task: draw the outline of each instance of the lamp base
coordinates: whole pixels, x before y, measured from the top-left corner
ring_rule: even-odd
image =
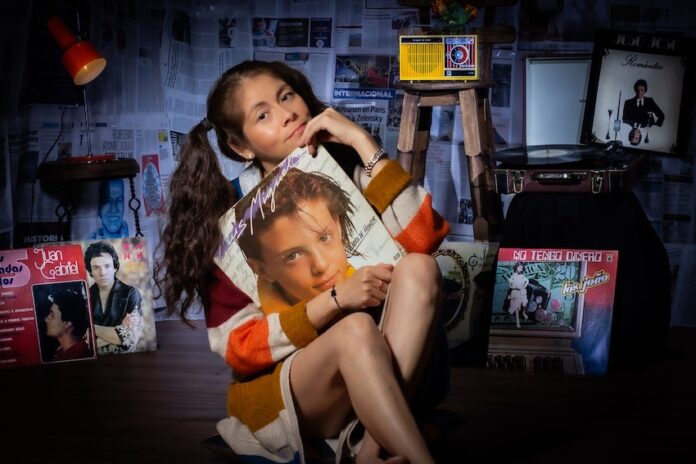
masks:
[[[38,178],[45,182],[78,181],[96,180],[112,178],[133,177],[139,173],[139,166],[136,160],[131,158],[118,158],[114,155],[93,155],[91,156],[69,157],[53,161],[44,162],[39,166],[38,173]]]

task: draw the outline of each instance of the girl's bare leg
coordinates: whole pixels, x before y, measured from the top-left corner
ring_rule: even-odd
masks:
[[[351,313],[336,323],[304,349],[294,359],[290,375],[290,380],[300,423],[304,435],[310,437],[335,437],[346,423],[352,409],[373,438],[393,455],[406,457],[411,463],[426,464],[434,462],[413,417],[394,372],[394,363],[387,343],[371,317],[363,313]]]
[[[436,322],[438,318],[441,281],[441,273],[434,258],[424,254],[410,254],[401,259],[395,268],[392,277],[382,330],[392,352],[407,398],[409,398],[419,379],[426,360],[430,355]]]
[[[397,367],[397,374],[407,399],[410,399],[420,377],[424,364],[424,360],[428,359],[432,346],[432,341],[439,308],[438,304],[441,284],[441,274],[435,260],[431,256],[422,254],[409,254],[399,262],[393,273],[382,330],[391,350],[394,361]],[[358,461],[360,463],[363,454],[370,456],[380,451],[380,446],[370,434],[366,432]]]

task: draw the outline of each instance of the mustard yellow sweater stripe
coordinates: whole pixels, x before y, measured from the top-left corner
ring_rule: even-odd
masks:
[[[395,160],[388,160],[385,165],[368,185],[365,189],[363,193],[366,198],[377,210],[381,215],[385,210],[392,202],[411,182],[412,178]]]
[[[283,331],[288,338],[295,347],[301,348],[306,346],[319,335],[309,319],[306,312],[306,303],[303,301],[293,306],[289,311],[280,312],[280,323]]]
[[[228,386],[227,409],[229,416],[236,417],[254,432],[276,420],[280,412],[285,408],[282,397],[279,378],[283,362],[276,364],[273,371],[255,378],[249,381],[233,383]]]

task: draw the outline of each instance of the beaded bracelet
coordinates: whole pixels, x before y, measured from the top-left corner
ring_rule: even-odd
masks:
[[[380,148],[370,159],[364,168],[364,172],[369,178],[373,169],[377,162],[383,158],[383,157],[388,156],[384,148]]]
[[[343,311],[343,309],[339,304],[336,297],[337,295],[335,288],[335,286],[332,286],[331,290],[330,295],[333,299],[336,305],[340,311]]]

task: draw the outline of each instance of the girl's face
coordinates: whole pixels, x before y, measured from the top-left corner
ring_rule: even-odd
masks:
[[[348,261],[343,245],[339,220],[333,217],[322,199],[300,202],[298,214],[277,218],[271,228],[261,233],[258,240],[262,249],[261,260],[250,259],[249,263],[256,274],[270,282],[275,282],[283,288],[287,296],[295,300],[293,304],[301,300],[307,301],[345,279],[348,266]]]
[[[288,85],[284,81],[272,76],[262,74],[243,81],[237,92],[241,108],[244,116],[243,133],[246,140],[246,146],[231,146],[235,151],[244,157],[250,159],[255,156],[261,163],[266,174],[295,149],[299,146],[299,141],[306,124],[312,117],[309,109],[303,99]]]

